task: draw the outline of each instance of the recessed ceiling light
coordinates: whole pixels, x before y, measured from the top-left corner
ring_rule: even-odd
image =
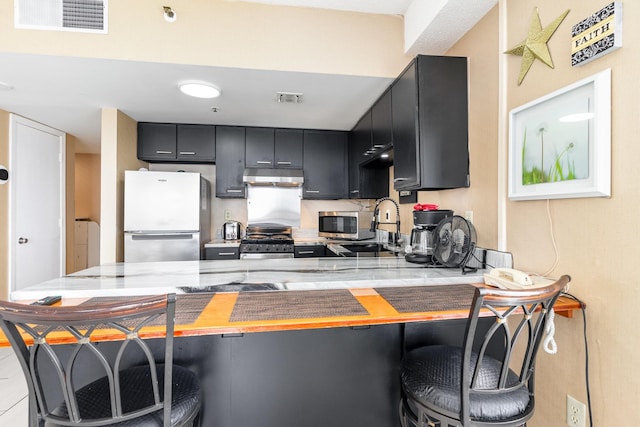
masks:
[[[188,82],[179,84],[179,89],[184,93],[190,96],[201,98],[214,98],[218,97],[221,93],[220,89],[212,85],[207,83],[193,82]]]

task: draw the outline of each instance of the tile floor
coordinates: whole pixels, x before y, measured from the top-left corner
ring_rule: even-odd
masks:
[[[13,350],[9,347],[2,347],[0,350],[0,426],[13,426],[18,427],[27,426],[28,420],[28,408],[27,389],[23,374]]]

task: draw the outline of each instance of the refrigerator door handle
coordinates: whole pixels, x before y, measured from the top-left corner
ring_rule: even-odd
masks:
[[[176,234],[132,234],[131,236],[132,240],[190,240],[194,238],[193,234],[189,233],[180,233]]]

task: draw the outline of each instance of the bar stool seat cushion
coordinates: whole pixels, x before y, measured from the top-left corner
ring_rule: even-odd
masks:
[[[436,345],[417,348],[409,352],[403,359],[401,370],[403,388],[410,397],[425,406],[449,415],[459,414],[461,403],[460,385],[461,381],[462,349],[449,346]],[[470,419],[487,422],[515,418],[523,414],[529,406],[530,398],[527,387],[521,386],[512,390],[495,393],[482,393],[470,391]],[[498,382],[501,366],[500,362],[485,355],[478,378],[476,389],[494,389]],[[518,384],[518,376],[510,369],[507,379],[507,386]],[[472,353],[471,367],[476,365],[477,353]]]
[[[171,425],[180,425],[194,415],[200,408],[200,384],[196,375],[188,369],[174,365],[172,372],[172,382]],[[153,404],[153,396],[149,366],[131,367],[120,372],[123,412],[129,412]],[[108,380],[105,376],[77,390],[78,407],[82,418],[88,419],[111,418],[111,411]],[[163,413],[160,409],[142,417],[120,423],[110,424],[118,427],[163,427]],[[55,415],[66,417],[68,416],[66,404],[62,404],[51,412]],[[156,367],[159,385],[164,382],[164,365],[159,363]],[[161,400],[165,392],[160,386],[159,391]],[[56,424],[45,423],[46,427],[52,427]]]

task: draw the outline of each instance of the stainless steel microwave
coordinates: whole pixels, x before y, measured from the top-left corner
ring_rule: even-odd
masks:
[[[375,231],[369,231],[373,217],[373,212],[369,211],[320,211],[318,221],[318,236],[337,239],[358,240],[363,240],[372,238],[376,235]]]

